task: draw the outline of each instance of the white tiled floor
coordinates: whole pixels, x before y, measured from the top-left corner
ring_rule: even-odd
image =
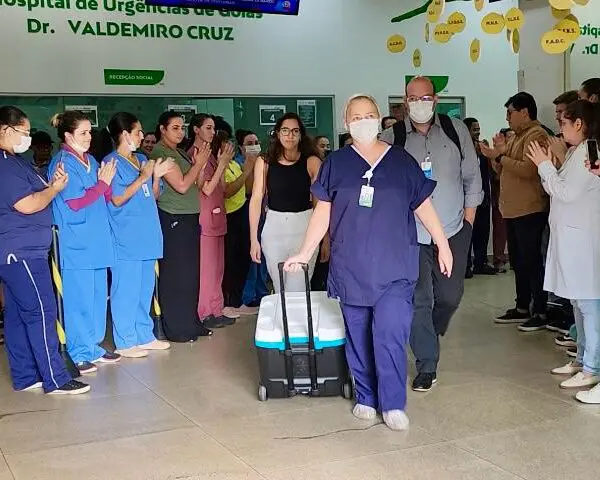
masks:
[[[115,366],[102,366],[97,374],[86,378],[93,384],[93,394],[76,398],[46,397],[38,393],[13,393],[9,384],[4,354],[0,360],[0,480],[92,479],[147,480],[199,479],[206,480],[362,479],[551,480],[590,475],[590,460],[598,457],[600,446],[600,407],[576,404],[572,393],[558,389],[559,380],[548,373],[551,368],[568,361],[549,333],[519,334],[514,326],[495,326],[492,319],[513,301],[512,276],[468,280],[465,298],[444,341],[438,386],[425,396],[410,393],[408,410],[412,423],[410,433],[395,433],[380,425],[366,425],[352,418],[350,403],[340,398],[273,400],[261,404],[257,399],[257,363],[252,346],[253,320],[248,318],[193,345],[178,345],[171,351],[139,360],[126,360]]]

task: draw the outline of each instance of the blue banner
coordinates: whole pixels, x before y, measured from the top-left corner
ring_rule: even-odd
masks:
[[[147,5],[174,7],[201,8],[212,9],[222,9],[238,11],[244,11],[268,14],[293,15],[298,15],[300,0],[145,0]]]

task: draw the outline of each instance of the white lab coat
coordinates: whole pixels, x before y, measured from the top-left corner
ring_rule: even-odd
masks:
[[[549,222],[550,226],[550,238],[546,262],[544,289],[566,299],[600,299],[600,179],[589,172],[584,165],[587,158],[586,143],[584,142],[568,152],[566,161],[558,171],[549,161],[539,165],[538,170],[544,188],[551,198]]]

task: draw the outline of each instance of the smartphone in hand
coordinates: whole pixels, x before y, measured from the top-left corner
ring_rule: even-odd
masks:
[[[590,163],[590,169],[596,169],[600,168],[600,166],[598,163],[598,146],[597,141],[592,139],[588,139],[586,143],[587,143],[587,149],[588,159]]]

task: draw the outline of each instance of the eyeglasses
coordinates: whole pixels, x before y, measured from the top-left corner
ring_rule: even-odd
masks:
[[[284,127],[280,129],[280,133],[284,136],[286,136],[286,137],[291,135],[296,137],[300,135],[300,130],[299,128],[295,128],[291,129],[286,127]]]
[[[14,127],[11,126],[10,128],[11,128],[15,131],[24,135],[29,136],[30,134],[30,130],[24,130]]]
[[[431,95],[419,96],[412,95],[407,97],[407,101],[410,102],[415,102],[419,101],[426,102],[433,102],[435,99],[435,97]]]

